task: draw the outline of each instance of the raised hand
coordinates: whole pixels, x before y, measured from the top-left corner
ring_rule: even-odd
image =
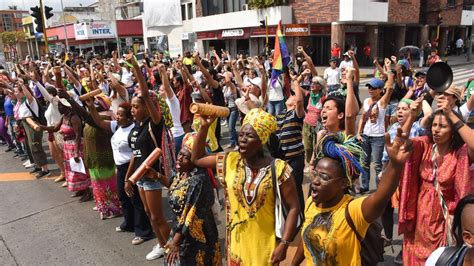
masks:
[[[403,165],[408,158],[411,152],[413,147],[412,148],[413,143],[408,138],[408,134],[403,132],[401,128],[398,128],[396,135],[392,143],[390,140],[390,137],[388,133],[385,134],[386,149],[389,157],[390,158],[390,162],[399,165]]]

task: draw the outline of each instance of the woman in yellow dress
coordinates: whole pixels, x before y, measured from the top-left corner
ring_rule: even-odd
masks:
[[[295,235],[298,216],[300,207],[298,201],[296,189],[291,167],[285,162],[278,159],[274,159],[268,154],[264,152],[264,146],[267,142],[270,135],[277,127],[276,119],[261,109],[256,108],[247,113],[238,136],[239,151],[206,155],[204,149],[207,131],[214,118],[210,117],[202,117],[201,127],[197,134],[192,156],[192,160],[196,166],[206,168],[216,168],[218,177],[225,190],[226,200],[226,237],[227,265],[270,265],[278,263],[285,259],[288,245]],[[275,233],[275,189],[280,189],[282,201],[288,212],[281,240],[277,240]],[[280,188],[274,188],[272,184],[272,167],[274,167],[275,178]]]

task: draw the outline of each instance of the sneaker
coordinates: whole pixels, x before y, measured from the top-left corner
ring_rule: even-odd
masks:
[[[28,173],[33,174],[38,173],[42,171],[42,169],[40,168],[35,167],[32,171],[31,171]]]
[[[127,232],[119,226],[118,225],[115,229],[116,232]],[[132,243],[133,245],[133,241],[132,239]]]
[[[94,211],[97,211],[98,210],[97,206],[95,206],[91,209]]]
[[[146,260],[150,260],[149,261],[157,259],[165,255],[165,249],[158,244],[157,245],[153,247],[152,251],[146,255]]]
[[[144,239],[140,237],[135,237],[132,241],[132,245],[137,245],[141,244],[145,242],[145,239]],[[148,260],[148,256],[147,254],[147,258]]]
[[[393,261],[394,265],[402,265],[403,263],[403,250],[400,250],[400,251]]]
[[[52,175],[51,174],[51,172],[49,171],[45,171],[41,170],[36,176],[37,180],[38,179]]]
[[[23,165],[24,166],[29,165],[27,164],[31,164],[30,160],[28,160],[24,162]]]

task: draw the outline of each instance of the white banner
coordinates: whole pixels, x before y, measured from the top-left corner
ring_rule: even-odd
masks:
[[[116,32],[116,26],[114,22],[110,21],[96,21],[92,22],[74,24],[75,36],[76,40],[97,39],[104,39],[115,38],[117,33]]]
[[[153,27],[178,25],[182,25],[181,8],[180,0],[144,0],[144,9],[143,22],[146,28]]]

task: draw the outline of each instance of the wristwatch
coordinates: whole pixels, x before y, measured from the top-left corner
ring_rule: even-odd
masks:
[[[453,124],[454,129],[457,131],[465,125],[465,123],[461,120],[459,120],[459,121]]]

